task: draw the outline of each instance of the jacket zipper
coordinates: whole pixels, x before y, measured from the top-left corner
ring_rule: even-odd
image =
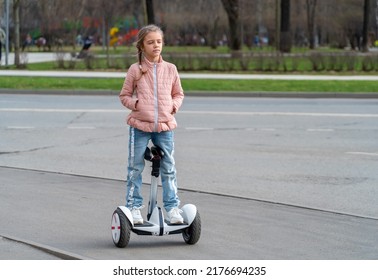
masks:
[[[158,101],[157,84],[157,67],[156,63],[154,63],[153,74],[153,83],[154,101],[154,132],[157,132],[158,128]]]

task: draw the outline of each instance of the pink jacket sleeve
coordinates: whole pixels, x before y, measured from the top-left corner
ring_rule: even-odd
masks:
[[[173,113],[177,113],[183,102],[184,96],[183,90],[181,84],[180,78],[176,68],[176,79],[174,84],[173,85],[172,90],[173,108]]]
[[[135,79],[136,74],[134,65],[132,65],[129,69],[127,73],[120,93],[119,96],[121,103],[126,107],[131,110],[136,110],[136,105],[138,101],[137,97],[133,96],[134,91]]]

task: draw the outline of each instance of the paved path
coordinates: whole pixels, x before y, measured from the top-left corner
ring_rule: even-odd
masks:
[[[0,198],[0,221],[13,221],[1,224],[0,233],[27,240],[41,249],[46,255],[41,254],[39,250],[32,254],[17,243],[9,244],[7,250],[18,251],[14,256],[0,250],[0,259],[7,258],[14,259],[26,252],[25,258],[36,259],[49,259],[54,258],[47,252],[52,251],[56,257],[67,259],[131,260],[135,259],[216,260],[261,260],[274,259],[297,260],[333,259],[344,260],[359,260],[378,259],[378,237],[376,233],[378,220],[276,204],[228,196],[186,191],[180,191],[180,197],[184,204],[194,202],[201,213],[202,227],[201,240],[195,245],[186,245],[181,235],[157,237],[132,235],[128,247],[121,249],[115,247],[111,239],[110,226],[111,215],[117,205],[123,203],[124,185],[122,181],[12,168],[0,168],[0,190],[2,194]],[[146,186],[142,189],[146,198],[148,190]]]
[[[32,53],[24,53],[24,55],[20,57],[23,60],[27,63],[33,63],[44,62],[53,61],[57,58],[55,58],[55,53],[41,52],[34,52]],[[13,65],[14,63],[14,53],[10,52],[12,53],[9,53],[8,61],[8,65]],[[6,56],[5,51],[2,51],[1,65],[4,66],[6,65]]]
[[[231,79],[238,80],[245,79],[268,80],[337,80],[346,81],[350,80],[359,81],[378,81],[378,76],[337,76],[323,75],[319,76],[313,75],[281,75],[247,74],[209,74],[187,73],[181,73],[180,76],[183,79]],[[0,70],[0,76],[13,76],[36,77],[65,77],[88,78],[125,78],[125,72],[107,72],[95,71],[97,72],[89,71],[38,71],[16,70]]]
[[[347,76],[325,75],[289,75],[279,74],[275,75],[263,74],[210,74],[188,73],[180,73],[180,77],[183,79],[225,79],[240,80],[244,79],[251,80],[314,80],[318,81],[321,80],[356,81],[378,81],[378,76],[366,76],[356,75],[352,76],[348,75]],[[0,70],[0,76],[13,76],[36,77],[63,77],[86,78],[125,78],[125,72],[121,72],[81,71],[39,71],[17,70]]]
[[[183,79],[233,79],[237,80],[242,79],[260,79],[289,80],[349,80],[372,81],[378,81],[378,75],[348,75],[344,76],[332,75],[287,75],[281,74],[277,75],[267,74],[208,74],[186,73],[180,73],[180,77]],[[54,77],[82,77],[105,78],[124,78],[126,74],[122,71],[118,72],[82,71],[39,71],[17,70],[0,70],[0,76],[19,76]],[[54,53],[27,53],[25,58],[28,63],[52,61],[56,59]],[[10,53],[9,62],[10,65],[14,63],[14,54]],[[1,63],[2,66],[5,62],[5,59],[3,56]]]
[[[61,259],[54,255],[30,245],[31,241],[26,241],[22,242],[18,239],[10,237],[6,237],[0,236],[0,260],[42,260]]]

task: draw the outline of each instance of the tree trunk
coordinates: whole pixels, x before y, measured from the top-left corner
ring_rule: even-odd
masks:
[[[308,27],[309,45],[310,49],[314,49],[315,47],[315,12],[316,8],[317,0],[307,0],[307,19]]]
[[[241,25],[239,15],[239,1],[237,0],[222,0],[222,3],[228,16],[229,26],[229,46],[232,50],[237,51],[241,50]]]
[[[13,6],[14,26],[14,36],[15,58],[14,62],[16,67],[19,68],[20,66],[20,19],[19,15],[20,5],[20,0],[14,0],[13,2]]]
[[[217,32],[216,32],[218,28],[218,23],[220,18],[221,17],[217,16],[214,21],[212,29],[212,32],[210,32],[210,45],[212,49],[216,49],[217,47],[217,43],[216,36]]]
[[[275,26],[276,30],[275,39],[275,46],[277,51],[280,50],[280,20],[281,16],[280,5],[280,1],[282,0],[276,0],[275,13],[276,18],[275,19]]]
[[[363,25],[362,44],[362,51],[364,52],[368,52],[368,30],[369,26],[370,10],[370,0],[364,0],[364,12]]]
[[[291,42],[290,21],[290,0],[282,0],[281,3],[281,26],[280,47],[280,51],[285,53],[291,51]]]
[[[153,5],[153,0],[146,0],[146,8],[147,20],[147,24],[155,24],[154,10]]]
[[[376,6],[375,17],[376,23],[375,21],[376,25],[376,39],[378,39],[378,0],[376,0]]]

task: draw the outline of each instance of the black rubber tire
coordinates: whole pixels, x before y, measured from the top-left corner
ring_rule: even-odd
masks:
[[[115,241],[113,237],[113,242],[117,247],[122,248],[126,247],[128,244],[130,239],[131,231],[131,225],[129,221],[122,210],[118,208],[114,211],[113,216],[116,214],[117,214],[119,218],[120,222],[120,236],[118,242]]]
[[[191,224],[188,228],[184,229],[182,233],[184,241],[188,244],[192,245],[197,243],[199,241],[201,233],[201,220],[199,212],[197,211],[195,218]]]

